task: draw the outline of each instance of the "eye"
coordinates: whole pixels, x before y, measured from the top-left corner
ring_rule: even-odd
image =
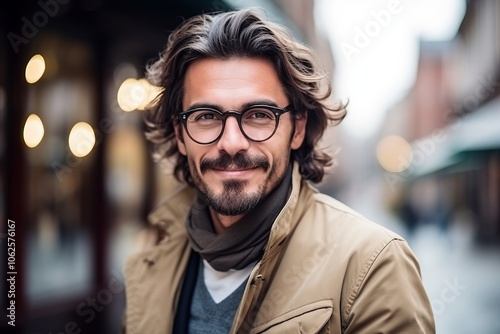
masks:
[[[194,122],[208,122],[220,120],[219,116],[216,112],[208,110],[202,110],[194,113],[190,116],[190,119]]]
[[[276,117],[275,116],[273,112],[267,109],[263,108],[252,108],[245,112],[245,119],[252,120],[272,120]]]

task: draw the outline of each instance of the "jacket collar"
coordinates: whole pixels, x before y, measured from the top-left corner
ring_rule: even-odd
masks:
[[[183,274],[191,251],[185,226],[185,221],[196,194],[195,190],[187,186],[182,186],[162,202],[148,217],[151,229],[157,232],[152,244],[140,253],[133,256],[128,260],[125,268],[127,283],[127,332],[134,333],[140,333],[144,332],[155,333],[161,328],[171,329],[177,306]],[[261,262],[254,270],[245,291],[245,297],[239,308],[233,324],[234,331],[238,331],[247,315],[269,282],[267,279],[260,287],[250,289],[250,285],[256,286],[254,280],[271,275],[277,259],[285,247],[285,241],[295,227],[302,216],[302,212],[307,208],[311,192],[300,188],[310,188],[300,175],[298,163],[294,163],[292,179],[292,190],[287,202],[273,224],[268,242]]]
[[[149,222],[152,226],[162,230],[168,229],[168,235],[171,236],[178,233],[185,234],[185,220],[191,207],[196,195],[195,189],[185,185],[183,185],[169,196],[156,208],[152,211],[148,217]],[[302,180],[298,163],[294,161],[293,165],[292,182],[292,189],[289,198],[273,224],[268,244],[266,250],[273,247],[273,245],[281,243],[291,231],[294,227],[298,220],[293,221],[294,211],[298,210],[297,206]]]
[[[293,221],[294,212],[297,208],[298,199],[299,197],[302,179],[301,175],[299,171],[299,166],[297,162],[294,162],[292,177],[292,187],[290,195],[288,199],[274,223],[272,227],[268,243],[265,249],[266,252],[272,249],[277,245],[281,244],[294,228],[297,221]]]

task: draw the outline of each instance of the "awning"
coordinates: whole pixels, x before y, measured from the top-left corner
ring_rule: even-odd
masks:
[[[498,97],[482,106],[477,110],[455,120],[443,129],[443,134],[439,137],[444,139],[438,142],[432,136],[419,140],[413,144],[414,152],[414,159],[411,169],[411,177],[417,178],[423,176],[445,172],[455,172],[477,168],[481,165],[474,158],[474,153],[500,150],[500,97]],[[422,148],[422,143],[427,143],[427,150]]]
[[[500,97],[497,97],[474,112],[458,120],[454,128],[454,149],[455,153],[477,151],[500,150]]]

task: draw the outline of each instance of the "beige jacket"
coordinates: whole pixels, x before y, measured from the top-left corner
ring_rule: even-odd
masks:
[[[343,204],[317,191],[302,179],[295,165],[291,196],[274,223],[263,258],[252,271],[233,323],[231,333],[354,333],[358,334],[395,333],[435,333],[432,310],[421,280],[419,265],[408,245],[400,236],[364,218]],[[132,256],[127,262],[125,269],[127,306],[125,320],[127,334],[171,333],[183,275],[191,251],[184,224],[194,194],[193,190],[185,187],[170,197],[150,215],[150,222],[156,229],[154,246]]]

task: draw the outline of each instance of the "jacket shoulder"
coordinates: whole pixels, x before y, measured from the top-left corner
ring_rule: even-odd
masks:
[[[185,233],[184,223],[188,214],[190,207],[195,196],[195,191],[189,187],[184,185],[179,187],[166,197],[149,213],[147,222],[139,231],[135,243],[135,250],[133,254],[141,253],[149,250],[174,237],[183,236]]]
[[[152,210],[148,217],[150,225],[156,225],[162,222],[169,222],[183,220],[187,215],[196,194],[195,190],[188,186],[183,185],[173,191],[170,195],[163,199],[157,207]]]
[[[351,238],[360,242],[365,242],[371,244],[381,242],[388,242],[391,240],[399,240],[404,241],[403,237],[394,231],[382,225],[381,222],[376,222],[364,216],[360,213],[342,202],[326,194],[318,192],[314,192],[313,197],[312,195],[314,211],[323,217],[314,225],[323,225],[322,228],[326,229],[326,232],[341,234],[346,238]]]
[[[405,328],[404,332],[433,333],[434,327],[431,307],[422,283],[419,262],[405,239],[397,233],[367,218],[343,203],[325,194],[315,192],[312,196],[313,201],[308,211],[311,219],[307,223],[311,225],[310,233],[313,233],[324,249],[321,254],[328,255],[327,265],[342,273],[338,278],[342,283],[340,304],[342,328],[350,333],[369,332],[393,332],[394,328]],[[392,321],[387,319],[383,309],[372,304],[374,300],[384,300],[386,310],[399,314],[399,318]],[[372,318],[380,319],[380,321],[366,321]]]

